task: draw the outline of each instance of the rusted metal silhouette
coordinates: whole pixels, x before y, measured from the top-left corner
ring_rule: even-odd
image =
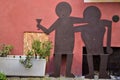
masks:
[[[114,15],[112,18],[113,22],[118,22],[119,20],[120,19],[118,15]]]
[[[89,74],[87,75],[86,76],[86,77],[91,78],[93,78],[94,74],[93,59],[93,55],[100,55],[100,64],[99,77],[102,78],[107,78],[109,77],[106,70],[107,66],[108,55],[106,54],[104,54],[103,47],[103,43],[104,35],[106,31],[106,27],[107,29],[107,53],[112,53],[112,49],[110,48],[111,44],[111,29],[112,21],[108,20],[103,20],[99,19],[101,18],[101,13],[99,9],[97,7],[93,6],[91,6],[87,7],[84,11],[83,16],[86,21],[88,21],[88,24],[80,26],[75,27],[75,32],[78,31],[76,32],[81,32],[81,36],[87,50],[87,58],[89,70]]]
[[[74,29],[73,24],[78,23],[86,22],[83,19],[75,17],[71,17],[70,15],[72,11],[71,6],[66,2],[60,2],[56,7],[56,13],[59,18],[57,19],[49,29],[46,29],[44,26],[40,25],[40,21],[42,20],[37,20],[38,24],[37,25],[38,29],[44,30],[43,31],[47,34],[48,34],[55,30],[55,38],[54,53],[55,54],[54,59],[54,74],[50,75],[54,77],[59,77],[60,75],[60,71],[61,61],[62,55],[66,54],[67,55],[66,66],[66,76],[69,77],[74,77],[74,76],[71,72],[72,61],[73,57],[74,39]]]

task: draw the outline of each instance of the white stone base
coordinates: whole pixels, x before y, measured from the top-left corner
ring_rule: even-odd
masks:
[[[46,61],[45,59],[32,59],[31,61],[33,65],[30,69],[27,69],[19,62],[20,58],[19,57],[15,58],[11,57],[0,57],[0,72],[2,72],[6,74],[8,76],[45,76]]]

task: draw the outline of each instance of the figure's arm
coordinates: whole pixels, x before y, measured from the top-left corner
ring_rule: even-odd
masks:
[[[49,34],[48,29],[47,29],[43,26],[39,24],[37,26],[38,30],[41,29],[44,33]]]
[[[83,25],[79,26],[75,26],[74,28],[74,32],[80,32],[84,31],[87,27],[87,25]]]
[[[38,29],[41,29],[44,33],[49,34],[50,33],[55,29],[56,23],[55,23],[48,29],[46,28],[40,24],[37,24]]]
[[[104,24],[104,26],[108,27],[107,28],[107,51],[108,53],[112,53],[113,51],[111,47],[111,39],[112,27],[112,21],[107,20],[103,20]]]
[[[72,17],[71,17],[73,24],[78,23],[88,23],[84,18]]]

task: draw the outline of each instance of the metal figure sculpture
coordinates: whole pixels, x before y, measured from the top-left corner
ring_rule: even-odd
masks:
[[[113,22],[118,22],[120,19],[120,17],[118,15],[114,15],[112,18]]]
[[[74,39],[74,29],[73,24],[78,23],[86,22],[81,18],[73,17],[70,16],[70,15],[72,11],[71,6],[66,2],[60,2],[56,7],[56,13],[59,18],[57,19],[49,29],[47,29],[43,26],[38,23],[42,20],[37,20],[38,22],[37,26],[39,30],[40,29],[42,30],[47,34],[48,34],[55,30],[55,38],[54,53],[55,54],[54,59],[54,69],[55,69],[53,74],[51,76],[55,77],[59,77],[60,75],[60,71],[61,61],[62,55],[66,54],[67,55],[66,66],[66,76],[69,77],[74,77],[74,76],[71,72],[72,61],[73,57]]]
[[[100,64],[99,77],[102,78],[107,78],[109,77],[106,70],[107,66],[108,55],[106,54],[104,54],[103,47],[103,43],[104,35],[106,31],[106,27],[107,29],[107,53],[112,53],[112,49],[110,48],[111,44],[111,29],[112,21],[108,20],[103,20],[99,19],[101,18],[101,13],[99,9],[97,7],[93,6],[91,6],[87,7],[84,11],[83,16],[86,21],[88,21],[88,24],[80,26],[75,27],[75,32],[81,32],[81,36],[87,50],[87,58],[89,70],[89,74],[87,75],[86,76],[86,77],[91,78],[93,78],[94,74],[93,59],[93,55],[100,55],[101,61],[100,59]]]

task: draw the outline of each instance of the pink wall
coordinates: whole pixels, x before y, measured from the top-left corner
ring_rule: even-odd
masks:
[[[14,49],[12,54],[23,54],[23,33],[26,31],[40,32],[42,31],[38,31],[36,27],[36,23],[35,19],[37,18],[41,18],[42,20],[41,24],[47,27],[48,28],[57,18],[56,14],[55,13],[55,8],[58,2],[65,1],[66,1],[71,4],[72,8],[72,12],[71,16],[82,17],[83,10],[88,6],[93,5],[99,7],[102,13],[102,19],[107,19],[111,20],[112,16],[115,15],[119,15],[120,17],[120,3],[84,3],[83,0],[47,0],[47,3],[46,0],[0,0],[0,43],[4,43],[11,44],[14,46]],[[72,72],[77,75],[81,75],[82,69],[81,71],[82,57],[82,46],[85,44],[83,44],[79,33],[75,33],[76,39],[75,39],[74,58],[73,63]],[[120,27],[120,21],[116,23],[113,23],[112,28],[113,26],[112,35],[112,46],[119,46],[120,48],[120,36],[119,38],[120,31],[119,33]],[[49,65],[53,64],[52,63],[52,58],[50,62],[49,60],[48,68],[48,72],[51,72],[53,67]],[[54,32],[49,36],[52,41],[54,41]],[[63,71],[62,73],[64,73]],[[52,53],[51,54],[52,56]]]

